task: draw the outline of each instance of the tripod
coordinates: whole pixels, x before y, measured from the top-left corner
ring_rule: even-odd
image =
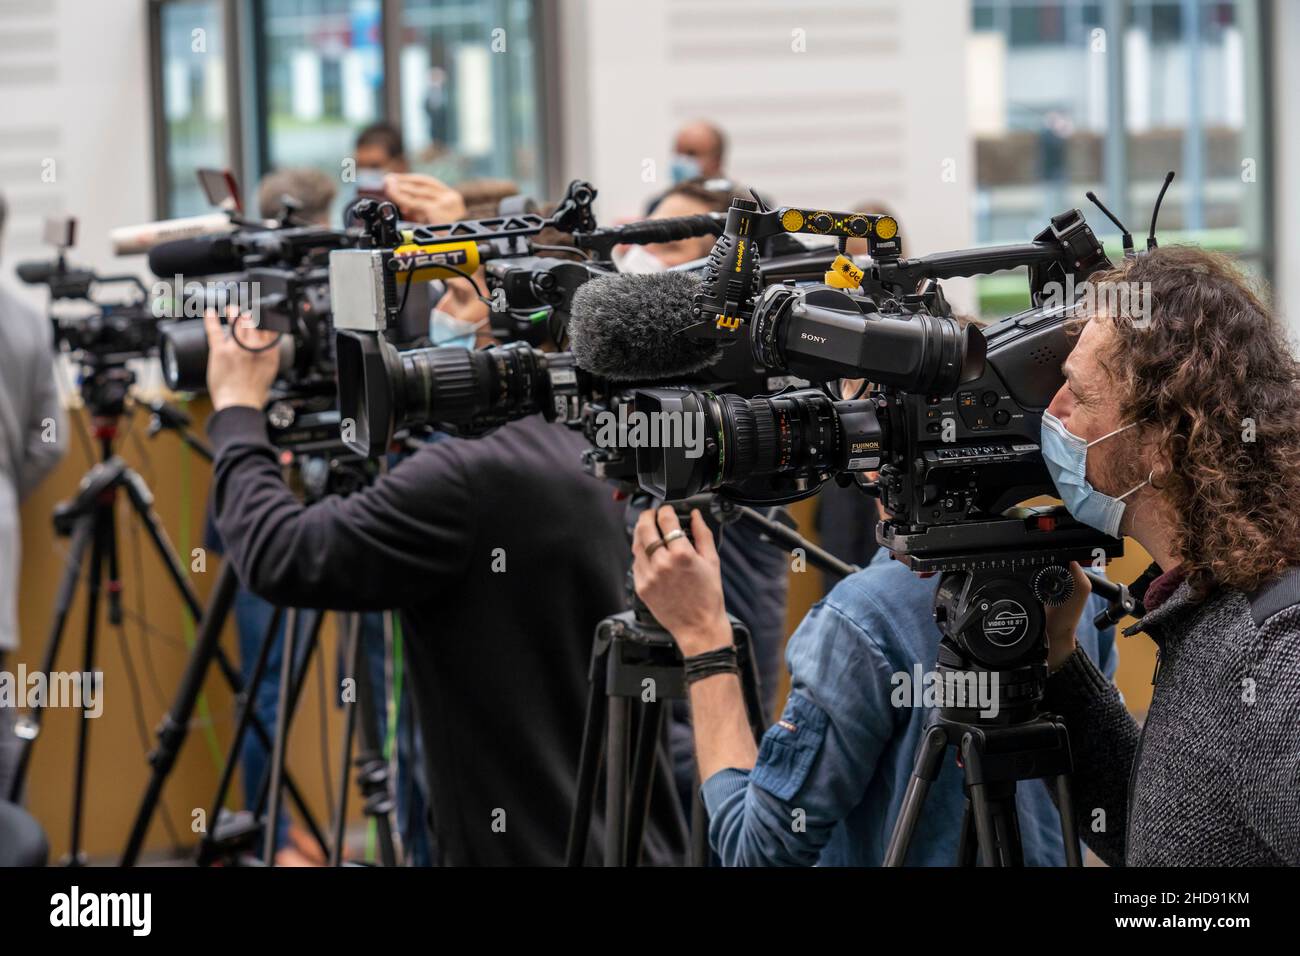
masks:
[[[637,866],[653,783],[658,746],[664,733],[664,701],[685,700],[688,694],[682,657],[670,634],[661,627],[635,593],[628,575],[629,610],[606,618],[597,626],[589,671],[589,685],[578,771],[577,794],[566,847],[566,866],[583,865],[603,747],[605,766],[605,819],[604,866]],[[844,576],[858,569],[810,543],[780,521],[726,499],[711,496],[702,512],[713,517],[719,537],[726,525],[741,519],[757,526],[774,546],[804,548],[810,563]],[[750,635],[743,623],[729,615],[738,661],[747,718],[756,741],[765,731],[765,718]],[[708,864],[707,815],[697,792],[691,820],[691,865],[702,866]],[[674,503],[686,528],[694,500]],[[629,502],[629,515],[636,515],[647,505],[642,495]],[[638,714],[633,712],[633,701],[642,701]]]
[[[241,705],[237,725],[209,817],[214,823],[201,839],[197,857],[199,865],[208,865],[220,859],[232,860],[256,850],[257,836],[261,833],[263,862],[273,866],[282,788],[304,813],[285,766],[288,736],[314,654],[318,646],[325,612],[313,612],[303,637],[299,632],[299,612],[294,608],[287,611],[277,708],[277,722],[268,765],[260,783],[252,814],[225,816],[223,810],[246,733],[256,728],[255,693],[265,676],[282,613],[277,609],[267,628]],[[374,690],[364,658],[360,614],[344,616],[344,680],[351,683],[353,694],[344,698],[347,708],[335,814],[329,841],[308,818],[314,839],[323,847],[330,847],[331,865],[341,865],[350,768],[354,766],[366,816],[376,821],[378,850],[382,865],[396,866],[398,856],[391,816],[395,807],[375,710]],[[368,476],[347,464],[331,463],[319,494],[339,493],[362,485]]]
[[[1024,864],[1015,796],[1019,781],[1045,777],[1053,789],[1058,807],[1067,866],[1082,865],[1077,824],[1069,783],[1072,761],[1067,727],[1058,717],[1039,712],[1047,680],[1047,643],[1045,606],[1063,603],[1074,589],[1067,562],[1077,556],[1061,553],[1020,562],[987,560],[951,563],[965,566],[944,572],[935,600],[935,619],[942,631],[936,671],[944,680],[944,704],[923,737],[883,865],[903,866],[929,789],[936,780],[949,747],[958,750],[966,797],[958,847],[958,865],[1016,867]],[[983,711],[962,692],[953,694],[947,688],[967,687],[971,675],[995,688],[997,706]]]
[[[143,478],[113,452],[117,429],[134,376],[122,363],[88,358],[83,361],[82,399],[91,416],[93,438],[98,442],[100,459],[83,477],[75,498],[56,507],[53,520],[55,533],[72,541],[56,596],[53,620],[42,658],[41,673],[50,673],[55,665],[84,566],[87,597],[82,663],[84,673],[93,674],[96,656],[101,596],[106,595],[109,624],[119,626],[123,621],[115,510],[118,492],[124,492],[194,621],[201,619],[202,607],[153,508],[153,496]],[[86,771],[89,749],[89,721],[79,723],[68,864],[81,866],[85,861],[81,847]],[[40,732],[44,708],[44,704],[28,711],[16,730],[20,740],[17,770],[7,798],[16,803],[23,791],[34,745]],[[239,690],[238,675],[218,646],[215,652],[233,689]]]

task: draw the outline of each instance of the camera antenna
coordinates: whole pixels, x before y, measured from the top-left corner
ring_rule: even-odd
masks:
[[[1152,214],[1149,235],[1147,241],[1147,251],[1157,248],[1156,232],[1156,224],[1162,202],[1169,187],[1175,177],[1175,172],[1171,170],[1167,174],[1154,206]]]
[[[1094,192],[1088,191],[1085,196],[1104,213],[1107,218],[1122,232],[1122,244],[1125,258],[1133,258],[1135,254],[1133,239],[1131,234],[1120,220],[1101,202]]]

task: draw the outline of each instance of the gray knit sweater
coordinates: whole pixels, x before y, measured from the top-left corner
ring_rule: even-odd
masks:
[[[1196,603],[1186,583],[1125,633],[1143,630],[1157,642],[1161,653],[1150,710],[1141,729],[1125,708],[1115,688],[1102,677],[1086,655],[1078,651],[1049,679],[1045,710],[1062,715],[1068,726],[1075,767],[1072,787],[1083,840],[1109,865],[1300,865],[1300,603],[1300,573],[1292,572],[1252,597],[1224,588]]]

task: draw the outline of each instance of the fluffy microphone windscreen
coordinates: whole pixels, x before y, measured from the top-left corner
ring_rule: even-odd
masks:
[[[617,380],[649,380],[679,376],[704,369],[716,361],[721,354],[715,343],[695,341],[677,333],[698,321],[691,313],[692,301],[701,280],[687,272],[615,275],[597,278],[582,285],[573,298],[568,329],[570,345],[579,366],[594,374]]]

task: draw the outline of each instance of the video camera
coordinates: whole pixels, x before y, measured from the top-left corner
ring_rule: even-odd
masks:
[[[632,482],[636,476],[630,447],[601,441],[601,424],[631,402],[634,385],[587,373],[568,352],[545,352],[536,347],[546,340],[563,346],[575,295],[591,281],[616,275],[611,263],[581,258],[586,254],[607,255],[615,243],[662,242],[686,236],[718,234],[722,219],[711,214],[597,229],[588,209],[596,191],[576,180],[552,216],[521,215],[417,229],[402,244],[377,206],[370,225],[372,249],[335,252],[330,259],[338,339],[340,410],[353,429],[348,446],[359,454],[379,455],[398,428],[428,426],[463,436],[481,435],[507,422],[535,413],[584,432],[592,443],[585,466],[599,477]],[[481,263],[486,274],[494,335],[511,343],[475,351],[444,347],[398,351],[383,336],[393,309],[405,294],[399,287],[411,281],[470,277]],[[771,387],[770,374],[738,351],[728,362],[699,374],[673,378],[675,383],[755,394]],[[566,234],[573,247],[537,246],[534,239],[545,229]]]
[[[755,202],[736,200],[713,250],[685,337],[733,348],[744,338],[756,362],[822,382],[838,378],[863,379],[875,386],[869,396],[843,401],[820,389],[795,389],[753,399],[673,388],[640,389],[635,399],[638,411],[704,415],[705,453],[691,460],[679,447],[650,447],[638,449],[638,481],[644,489],[671,501],[709,490],[741,502],[766,505],[808,498],[832,477],[847,485],[861,472],[878,471],[878,480],[858,486],[879,498],[889,516],[878,528],[879,541],[918,570],[941,570],[988,554],[1038,548],[1046,542],[1092,560],[1094,548],[1118,554],[1121,543],[1078,524],[1062,511],[1010,513],[1012,505],[1035,496],[1055,494],[1038,445],[1041,416],[1062,382],[1060,365],[1072,347],[1066,325],[1071,303],[1060,304],[1059,293],[1111,264],[1079,210],[1063,213],[1029,243],[902,259],[898,254],[898,224],[890,217],[796,209],[760,210]],[[774,286],[754,295],[752,278],[759,266],[754,241],[779,230],[867,237],[873,262],[867,274],[829,275],[833,283]],[[1028,266],[1032,308],[980,331],[955,319],[936,280],[1022,267]]]
[[[79,367],[79,381],[84,402],[96,414],[120,414],[134,377],[126,362],[155,355],[159,341],[159,324],[148,304],[148,291],[135,275],[101,275],[90,269],[72,267],[67,260],[67,252],[76,242],[76,219],[69,217],[54,217],[46,221],[44,239],[57,248],[54,260],[18,263],[15,274],[26,284],[47,286],[51,299],[50,317],[55,348],[70,353]],[[105,301],[102,292],[109,287],[128,288],[127,296],[119,301]],[[57,302],[86,304],[90,310],[78,313],[54,309]]]
[[[333,251],[329,259],[329,283],[334,320],[338,394],[345,444],[355,453],[369,458],[384,454],[399,428],[431,425],[461,435],[479,435],[505,422],[557,406],[565,393],[577,386],[576,371],[563,353],[545,353],[523,340],[482,350],[439,347],[399,350],[392,340],[397,320],[412,289],[432,282],[459,279],[473,283],[478,266],[500,259],[513,261],[522,271],[516,275],[501,270],[489,279],[499,311],[518,322],[515,313],[529,310],[548,319],[554,309],[553,283],[536,281],[538,271],[529,239],[548,227],[565,233],[595,228],[591,205],[597,192],[589,184],[575,179],[549,218],[528,210],[484,219],[402,229],[393,203],[364,200],[352,208],[364,236],[359,248]],[[534,297],[514,308],[507,297],[508,290]],[[539,293],[552,299],[539,309]],[[506,338],[511,331],[503,322],[500,334]],[[527,258],[533,267],[519,264]]]

